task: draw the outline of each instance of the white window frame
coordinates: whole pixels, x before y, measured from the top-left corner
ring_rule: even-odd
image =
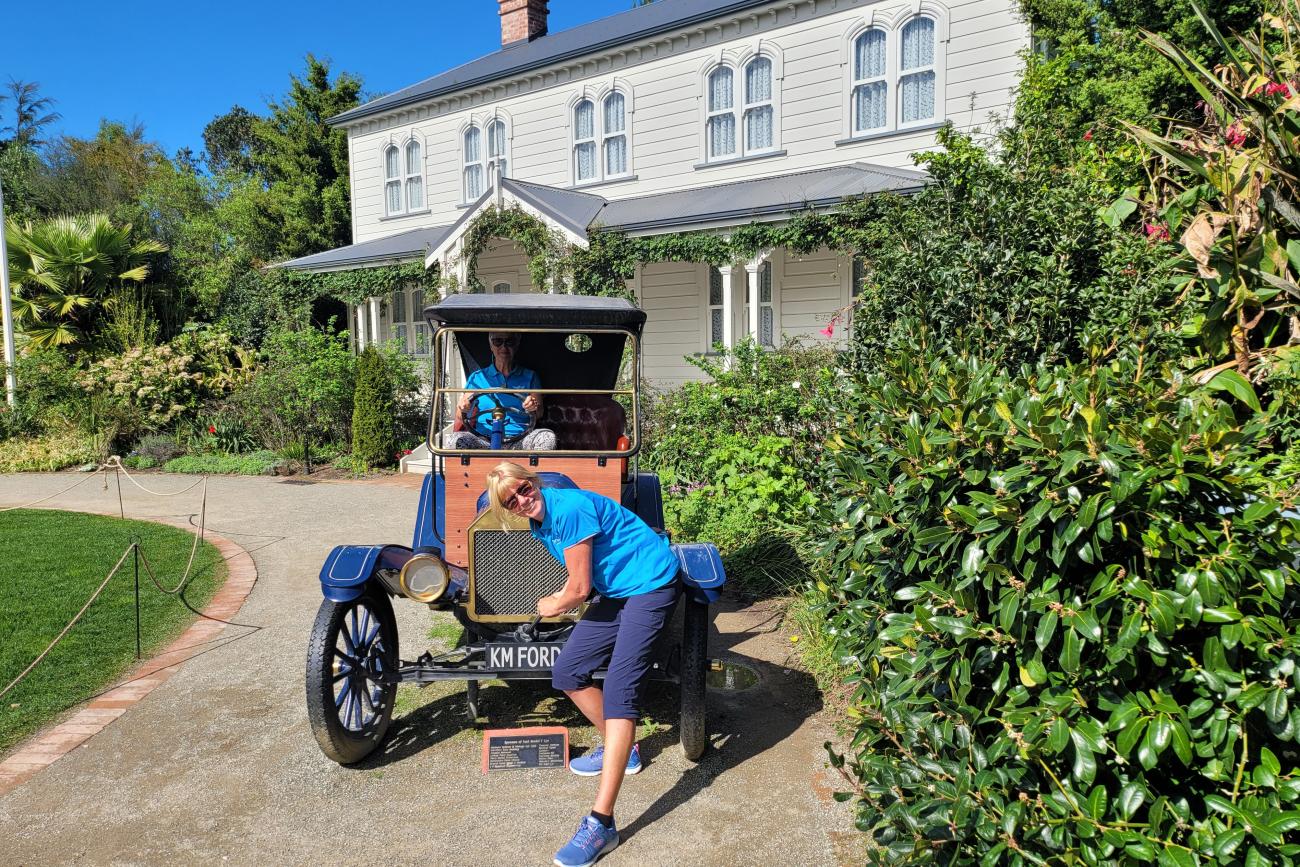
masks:
[[[742,125],[737,127],[737,132],[743,143],[742,156],[760,155],[778,150],[777,119],[777,85],[774,62],[767,56],[760,54],[749,59],[741,69],[742,81],[737,88],[742,99],[740,113]],[[764,107],[771,109],[772,121],[771,142],[765,147],[749,149],[748,120],[751,112]],[[769,99],[749,102],[748,83],[750,67],[760,62],[765,62],[768,68],[769,80]]]
[[[569,144],[571,186],[575,188],[634,178],[634,98],[631,88],[622,80],[616,79],[610,85],[597,88],[585,88],[571,97],[567,104],[566,124]],[[608,173],[606,150],[609,141],[622,136],[626,144],[626,165],[621,173]],[[606,129],[605,119],[606,103],[616,94],[623,98],[623,130],[615,132]],[[594,176],[580,179],[578,171],[578,148],[579,144],[593,144],[595,149]],[[591,104],[593,114],[592,137],[578,139],[576,113],[583,101]]]
[[[895,101],[892,94],[890,70],[891,66],[891,54],[894,43],[888,30],[877,25],[873,25],[861,29],[851,41],[851,57],[849,65],[849,75],[850,79],[849,92],[848,123],[851,136],[870,136],[893,129]],[[871,85],[883,81],[886,89],[885,100],[886,110],[885,123],[881,126],[868,129],[858,129],[856,114],[856,93],[859,88]],[[861,79],[857,79],[857,43],[872,32],[882,33],[885,39],[885,64],[881,75]]]
[[[380,173],[382,180],[383,212],[385,218],[427,213],[428,209],[425,164],[427,149],[422,135],[412,130],[402,138],[394,137],[383,142],[379,147]],[[422,200],[420,206],[412,207],[408,193],[408,183],[413,180],[419,181]],[[414,172],[408,171],[407,152],[412,143],[419,148],[419,158]],[[392,184],[399,187],[398,208],[391,208],[387,192]],[[396,175],[390,175],[388,169],[388,154],[396,151]]]
[[[763,42],[752,48],[724,51],[721,57],[709,61],[700,70],[700,98],[702,123],[700,130],[700,165],[721,164],[748,159],[782,154],[783,113],[782,109],[783,53],[775,43]],[[769,105],[772,110],[772,139],[769,147],[749,148],[745,121],[751,109]],[[750,64],[760,59],[769,63],[771,98],[752,103],[748,102],[747,79]],[[724,155],[711,155],[711,118],[732,115],[735,133],[732,152]],[[731,108],[714,110],[711,106],[711,81],[715,73],[726,67],[732,75]]]
[[[891,17],[877,11],[855,22],[846,33],[842,45],[841,64],[843,68],[842,117],[843,139],[840,144],[938,127],[946,122],[946,63],[949,40],[949,9],[935,0],[920,0],[909,5]],[[934,63],[930,66],[906,71],[907,76],[932,71],[935,77],[935,101],[933,117],[906,123],[901,123],[902,29],[917,18],[929,18],[934,24]],[[856,80],[855,49],[858,38],[871,29],[883,30],[886,34],[886,80],[887,93],[886,126],[869,130],[855,130],[854,95],[856,87],[880,78]]]
[[[430,330],[422,315],[424,288],[409,285],[395,290],[384,299],[385,305],[388,309],[389,338],[399,342],[398,348],[403,354],[417,358],[429,358],[432,351]],[[397,315],[399,297],[404,317],[399,320]],[[424,334],[423,352],[420,351],[420,334]],[[417,294],[421,297],[417,304]]]
[[[704,329],[704,351],[706,355],[716,354],[715,344],[725,344],[726,325],[724,321],[722,328],[722,334],[718,340],[714,342],[712,328],[713,313],[716,309],[724,318],[726,314],[725,298],[720,297],[718,304],[712,304],[712,291],[715,272],[721,282],[721,269],[716,266],[705,264],[705,278],[706,286],[704,298],[705,306]],[[726,292],[725,284],[721,291]]]
[[[713,67],[705,77],[705,162],[721,162],[735,160],[743,155],[742,145],[743,129],[741,125],[736,94],[738,76],[734,65],[721,63]],[[729,153],[713,154],[712,119],[728,115],[732,117],[732,147]],[[713,77],[726,70],[731,76],[731,103],[729,107],[717,109],[712,108]]]
[[[494,182],[502,177],[509,177],[510,157],[510,127],[506,119],[500,116],[494,116],[487,119],[484,125],[486,144],[482,151],[484,164],[483,174],[485,181],[485,188],[493,185]],[[500,153],[493,153],[493,130],[499,127],[500,131],[499,139]],[[503,172],[502,165],[506,166]]]
[[[484,160],[487,144],[484,140],[484,133],[482,127],[476,123],[465,124],[461,131],[459,139],[460,147],[462,187],[463,200],[464,204],[471,204],[484,194],[487,189],[486,169],[484,165]],[[478,154],[476,159],[469,159],[467,143],[472,132],[478,138]],[[477,168],[480,188],[478,192],[472,195],[470,190],[469,179],[471,168]]]

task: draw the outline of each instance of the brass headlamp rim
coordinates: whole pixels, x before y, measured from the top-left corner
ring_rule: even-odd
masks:
[[[399,588],[404,595],[415,601],[425,603],[434,601],[444,594],[450,582],[450,572],[445,560],[433,553],[420,553],[413,556],[403,565],[400,571],[398,580]],[[434,563],[438,569],[441,579],[435,591],[416,592],[409,587],[407,581],[408,571],[424,562]]]

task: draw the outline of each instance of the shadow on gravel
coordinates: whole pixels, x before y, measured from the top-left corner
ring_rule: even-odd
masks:
[[[696,764],[685,771],[673,786],[630,823],[620,829],[624,842],[709,788],[718,777],[775,746],[798,729],[806,719],[822,708],[821,696],[813,678],[806,673],[733,652],[729,649],[753,636],[753,631],[719,634],[714,627],[709,633],[710,654],[726,663],[739,663],[758,673],[758,683],[747,689],[736,691],[710,688],[708,692],[708,732],[711,746]],[[653,711],[661,708],[662,719],[676,719],[676,690],[668,685],[656,684],[646,706]],[[657,754],[677,743],[676,729],[662,731],[642,742],[642,755],[651,762]],[[775,623],[763,624],[756,631],[769,632]]]

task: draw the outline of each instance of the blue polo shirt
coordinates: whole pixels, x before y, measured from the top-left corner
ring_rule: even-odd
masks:
[[[544,488],[541,492],[545,502],[545,514],[542,522],[531,521],[532,535],[543,543],[554,557],[563,565],[565,549],[587,539],[592,539],[592,585],[602,597],[625,598],[660,589],[673,581],[680,567],[665,538],[659,535],[635,514],[609,498],[593,492],[577,489]]]
[[[503,376],[493,364],[469,374],[465,388],[472,390],[482,390],[496,388],[507,388],[522,392],[530,392],[541,388],[539,379],[534,371],[521,367],[514,368],[508,376]],[[522,416],[509,412],[505,419],[505,437],[513,437],[522,433],[526,427],[521,421]],[[522,397],[509,394],[496,394],[504,407],[525,414]],[[477,402],[477,412],[485,414],[489,413],[496,407],[491,398],[482,395]],[[484,430],[491,429],[488,415],[480,415],[477,425]]]

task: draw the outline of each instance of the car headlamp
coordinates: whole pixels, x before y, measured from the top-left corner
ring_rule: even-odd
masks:
[[[413,600],[424,603],[433,602],[440,598],[446,590],[450,579],[449,571],[445,562],[438,555],[425,553],[415,555],[408,560],[402,568],[399,577],[399,586],[402,593]]]

